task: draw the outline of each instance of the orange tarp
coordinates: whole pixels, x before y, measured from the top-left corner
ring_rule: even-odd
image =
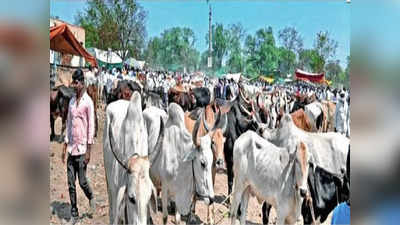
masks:
[[[97,62],[95,58],[87,52],[85,48],[80,44],[66,24],[60,24],[62,25],[51,27],[50,30],[50,49],[56,51],[60,52],[79,56],[83,57],[93,66],[97,66]]]

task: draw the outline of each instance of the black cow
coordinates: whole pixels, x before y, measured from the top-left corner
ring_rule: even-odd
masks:
[[[210,98],[211,98],[209,89],[205,87],[200,87],[192,89],[193,94],[196,100],[195,107],[193,108],[202,107],[206,107],[209,103],[210,105]]]
[[[61,117],[62,121],[62,129],[60,137],[57,141],[61,142],[62,141],[64,132],[66,128],[66,123],[68,112],[69,103],[70,99],[74,96],[75,93],[73,89],[63,85],[56,88],[52,87],[50,94],[50,124],[51,128],[50,141],[51,141],[55,140],[55,136],[56,137],[54,128],[55,124],[55,120],[59,117]]]
[[[312,203],[315,221],[319,219],[320,223],[323,223],[338,204],[349,200],[350,192],[350,149],[347,156],[346,169],[346,174],[338,175],[333,174],[318,166],[310,165],[308,180],[308,184],[311,199],[304,199],[302,206],[302,213],[304,224],[310,224],[313,222],[310,205],[310,200]],[[263,214],[263,223],[268,225],[268,217],[271,206],[264,203],[262,208]]]
[[[234,143],[239,136],[249,130],[257,131],[256,130],[258,126],[257,122],[253,119],[249,118],[251,116],[247,113],[251,111],[250,106],[246,101],[242,100],[240,95],[230,102],[227,102],[226,105],[221,106],[221,110],[224,110],[224,108],[229,108],[229,111],[227,113],[228,122],[228,126],[224,134],[226,138],[225,142],[224,147],[225,160],[227,168],[228,186],[228,195],[232,192],[233,180],[233,151]]]
[[[122,90],[127,87],[131,89],[132,93],[136,91],[137,91],[142,94],[142,90],[140,86],[136,82],[132,81],[125,80],[121,80],[117,82],[117,87],[113,90],[111,92],[107,98],[106,103],[107,105],[113,102],[122,98]]]

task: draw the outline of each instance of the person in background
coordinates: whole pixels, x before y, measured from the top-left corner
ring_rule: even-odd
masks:
[[[335,131],[345,135],[347,134],[347,125],[348,105],[346,99],[346,95],[344,91],[340,91],[342,92],[338,93],[339,98],[337,100],[336,108],[334,116],[335,123]]]
[[[82,69],[78,69],[74,73],[72,77],[73,80],[71,86],[74,88],[76,95],[70,100],[69,105],[65,141],[63,151],[61,156],[63,164],[68,151],[67,168],[68,185],[71,205],[71,213],[72,217],[69,224],[75,224],[78,220],[79,212],[78,214],[76,187],[75,183],[76,179],[76,175],[78,174],[79,184],[88,199],[91,210],[90,215],[95,212],[96,205],[92,190],[87,180],[86,174],[87,164],[89,163],[91,154],[91,148],[94,142],[95,126],[95,118],[93,101],[87,93],[84,84],[84,77]]]

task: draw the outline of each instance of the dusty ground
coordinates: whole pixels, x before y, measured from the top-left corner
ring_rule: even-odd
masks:
[[[97,200],[97,209],[92,218],[87,214],[89,207],[89,203],[82,190],[80,189],[78,180],[76,182],[77,188],[78,206],[80,217],[80,224],[109,224],[108,209],[108,202],[107,189],[103,162],[102,141],[102,133],[104,121],[104,113],[98,110],[99,124],[99,130],[98,137],[95,144],[92,149],[91,161],[89,163],[87,173],[88,179]],[[66,166],[61,160],[62,144],[55,142],[51,142],[49,151],[50,165],[50,216],[50,224],[65,224],[70,218],[70,207],[66,171]],[[217,174],[216,179],[215,192],[216,198],[215,215],[214,224],[230,224],[227,213],[229,210],[228,205],[220,203],[227,197],[227,179],[226,174]],[[262,224],[261,210],[261,206],[255,198],[251,198],[249,204],[247,216],[247,224]],[[196,217],[198,223],[207,223],[207,208],[204,203],[200,202],[196,206]],[[153,215],[153,220],[155,224],[162,224],[162,213],[160,208],[156,215]],[[271,209],[270,224],[275,224],[276,218],[275,209]],[[61,129],[61,119],[56,120],[56,133],[60,135]],[[170,213],[168,220],[168,224],[174,224],[174,214]],[[331,214],[324,224],[330,224],[331,220]],[[296,225],[303,225],[302,219]]]

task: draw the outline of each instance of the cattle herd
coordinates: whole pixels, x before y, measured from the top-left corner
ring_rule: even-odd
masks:
[[[176,207],[175,220],[178,225],[183,220],[190,223],[194,214],[196,201],[204,201],[208,206],[207,223],[214,224],[214,186],[216,173],[227,173],[229,214],[233,225],[238,218],[245,225],[248,202],[251,196],[255,197],[262,206],[263,223],[268,224],[270,208],[274,207],[277,213],[277,224],[294,224],[302,216],[305,224],[324,222],[335,206],[344,201],[349,201],[350,193],[350,159],[349,94],[346,90],[331,90],[325,87],[318,87],[305,83],[288,84],[271,86],[242,80],[210,79],[205,76],[193,83],[194,76],[175,76],[168,73],[142,71],[121,79],[110,80],[111,75],[106,72],[98,74],[98,81],[92,84],[91,96],[96,105],[106,104],[103,143],[103,150],[109,201],[109,212],[110,224],[144,224],[151,223],[150,211],[157,211],[157,205],[161,204],[164,225],[168,218],[167,201],[173,201]],[[52,91],[51,108],[51,124],[53,128],[56,116],[64,117],[67,104],[71,94],[67,87],[60,87]],[[338,104],[345,104],[345,114],[342,105],[337,109]],[[160,195],[161,202],[156,202]]]

